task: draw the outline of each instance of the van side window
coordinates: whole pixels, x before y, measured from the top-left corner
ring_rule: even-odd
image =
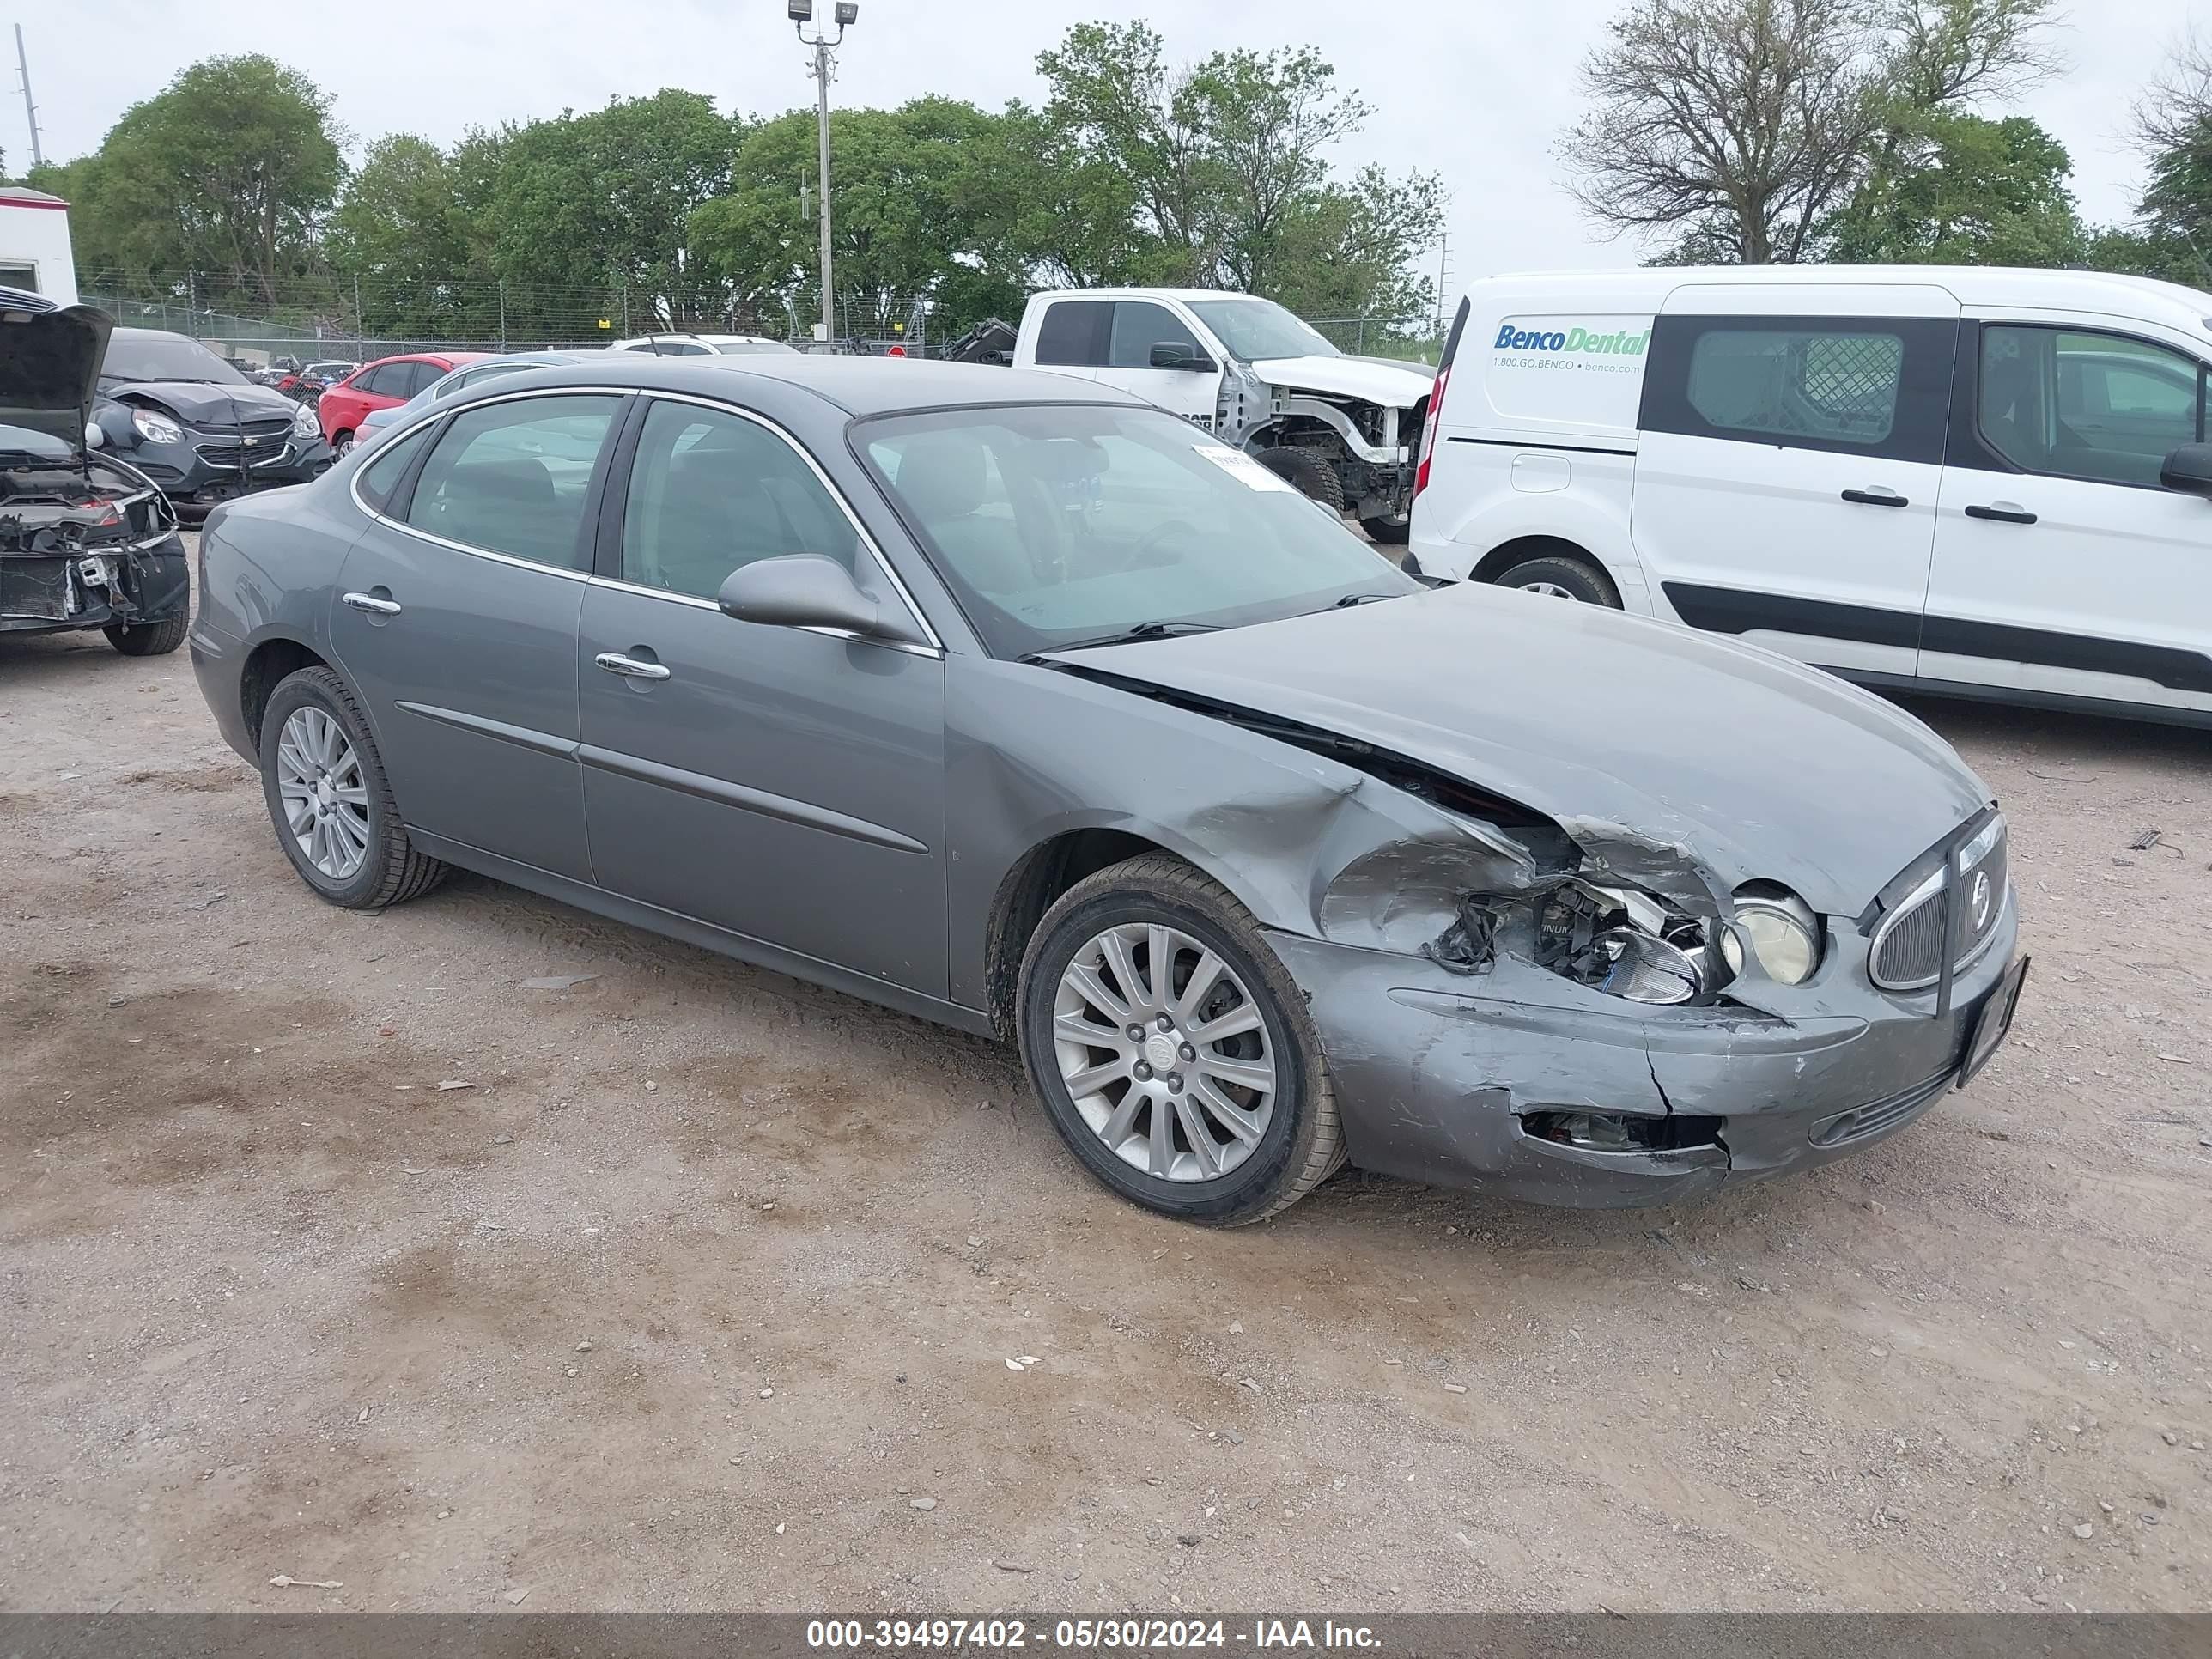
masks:
[[[1035,361],[1040,365],[1102,367],[1107,364],[1108,337],[1114,306],[1112,301],[1059,301],[1047,307],[1040,324]]]
[[[1941,461],[1957,324],[1947,320],[1914,318],[1662,317],[1654,328],[1640,426],[1646,430],[1931,463]]]
[[[2102,482],[2156,486],[2166,455],[2180,445],[2203,441],[2206,431],[2206,370],[2196,359],[2176,350],[2118,334],[2037,325],[1985,325],[1980,340],[1978,425],[1981,436],[2003,459],[2028,472]]]

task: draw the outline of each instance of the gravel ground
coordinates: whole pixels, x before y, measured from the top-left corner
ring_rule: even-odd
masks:
[[[375,919],[321,906],[277,854],[253,776],[216,738],[183,657],[127,661],[94,635],[0,646],[0,1608],[21,1609],[2204,1609],[2212,1606],[2212,1399],[2205,1274],[2212,1188],[2206,948],[2212,820],[2202,735],[1943,704],[1922,708],[2007,801],[2035,967],[2014,1039],[1975,1086],[1858,1159],[1682,1210],[1591,1215],[1503,1206],[1347,1173],[1270,1226],[1221,1235],[1148,1218],[1094,1187],[1056,1140],[1006,1052],[469,877]]]

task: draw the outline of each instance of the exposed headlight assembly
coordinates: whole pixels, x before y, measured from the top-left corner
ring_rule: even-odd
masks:
[[[1716,971],[1711,945],[1718,925],[1679,913],[1653,896],[1629,887],[1602,887],[1576,879],[1547,894],[1537,915],[1535,958],[1540,965],[1611,995],[1650,1005],[1674,1006],[1698,1000],[1729,977]]]
[[[179,441],[184,435],[182,429],[176,422],[156,412],[137,408],[132,411],[132,425],[139,435],[149,442],[166,445]]]
[[[1765,977],[1786,986],[1800,985],[1818,970],[1822,955],[1823,932],[1819,918],[1802,898],[1777,884],[1754,882],[1736,890],[1735,919],[1720,939],[1723,954],[1732,973],[1741,973],[1747,960],[1755,961]]]

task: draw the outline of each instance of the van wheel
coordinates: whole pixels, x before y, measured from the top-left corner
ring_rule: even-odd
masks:
[[[1613,608],[1622,608],[1619,591],[1608,574],[1593,562],[1571,556],[1547,556],[1525,561],[1507,569],[1493,579],[1496,586]]]
[[[1257,452],[1258,460],[1309,497],[1341,514],[1346,504],[1342,484],[1334,468],[1326,459],[1313,451],[1293,446],[1279,446]]]
[[[1122,1197],[1164,1216],[1221,1226],[1257,1222],[1291,1204],[1341,1165],[1346,1153],[1329,1070],[1304,997],[1247,909],[1222,885],[1177,858],[1152,854],[1107,868],[1077,884],[1045,914],[1027,946],[1016,993],[1020,1048],[1032,1085],[1064,1141],[1096,1177]]]

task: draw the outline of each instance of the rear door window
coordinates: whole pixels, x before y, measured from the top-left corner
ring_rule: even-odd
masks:
[[[579,568],[585,563],[581,533],[591,477],[621,398],[611,395],[568,395],[520,399],[467,408],[452,417],[416,482],[406,518],[410,525],[447,540],[557,568]]]
[[[1039,365],[1103,367],[1108,362],[1109,333],[1115,306],[1111,301],[1060,301],[1048,305],[1040,323],[1035,359]]]
[[[1942,460],[1956,324],[1945,319],[1661,317],[1654,325],[1640,425],[1647,430],[1932,463]]]

